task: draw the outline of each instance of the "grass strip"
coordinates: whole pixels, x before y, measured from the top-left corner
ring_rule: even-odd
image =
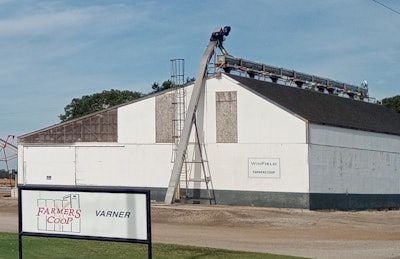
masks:
[[[76,259],[85,258],[102,259],[147,258],[149,246],[142,244],[102,241],[85,240],[62,238],[37,237],[23,236],[23,258],[26,259],[48,259]],[[153,258],[167,259],[174,258],[204,258],[255,259],[264,258],[270,259],[300,258],[294,257],[261,253],[233,251],[229,250],[179,245],[154,243],[152,246]],[[19,251],[18,244],[18,234],[12,233],[0,233],[0,259],[13,259],[18,258]]]

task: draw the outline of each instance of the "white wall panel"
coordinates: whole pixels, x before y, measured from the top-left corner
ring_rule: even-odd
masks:
[[[19,174],[20,183],[29,184],[65,185],[75,185],[75,148],[66,146],[56,147],[36,146],[34,147],[23,147],[23,163],[21,164],[22,168],[19,168],[19,172],[22,172],[22,178]]]
[[[214,78],[207,81],[207,111],[207,128],[206,132],[208,141],[212,143],[216,143],[215,134],[216,125],[215,110],[215,92],[228,91],[237,91],[238,133],[238,143],[306,143],[306,123],[301,119],[277,106],[254,94],[239,85],[233,80],[222,75],[221,79]]]
[[[146,99],[118,108],[118,143],[124,143],[151,144],[156,142],[156,140],[155,95]],[[185,102],[187,107],[189,103],[193,86],[189,86],[185,88],[186,94]],[[199,103],[198,113],[202,113],[203,107]],[[193,129],[191,136],[190,141],[195,141]],[[170,94],[170,92],[165,92],[165,94]],[[202,104],[202,97],[200,101]]]
[[[263,191],[282,192],[308,192],[309,186],[307,156],[307,144],[214,144],[212,145],[207,145],[207,151],[209,158],[209,162],[213,183],[215,189],[226,190]],[[280,161],[280,178],[253,178],[249,177],[248,162],[248,158],[278,158]]]
[[[99,147],[79,146],[76,149],[76,155],[77,169],[76,176],[78,185],[132,186],[139,187],[147,186],[152,187],[167,187],[169,182],[170,174],[172,169],[171,156],[172,145],[162,144],[156,145],[135,145]]]
[[[155,98],[149,98],[118,108],[118,143],[155,143]]]
[[[24,146],[19,144],[18,147],[18,170],[19,174],[17,178],[18,184],[24,184],[24,179],[25,181],[24,174],[24,156],[25,150]]]

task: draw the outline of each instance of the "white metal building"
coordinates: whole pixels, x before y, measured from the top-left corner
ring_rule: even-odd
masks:
[[[222,73],[208,78],[197,111],[197,124],[200,136],[203,140],[217,204],[303,208],[314,209],[359,209],[400,207],[400,114],[379,105],[293,87]],[[19,141],[19,184],[68,185],[130,186],[151,188],[153,200],[163,201],[171,176],[173,148],[174,89],[171,89],[93,114],[20,136]],[[194,85],[186,85],[185,88],[189,97]],[[191,189],[204,188],[199,184],[193,183]]]

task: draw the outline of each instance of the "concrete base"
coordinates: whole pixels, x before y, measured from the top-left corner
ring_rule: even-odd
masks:
[[[288,208],[294,208],[316,210],[352,210],[385,209],[400,209],[400,194],[340,194],[318,193],[295,193],[273,192],[236,191],[232,190],[214,190],[217,205],[229,205],[252,206],[265,207]],[[190,190],[190,196],[195,198],[191,200],[182,199],[179,203],[197,203],[196,197],[201,198],[207,197],[206,190]],[[151,200],[164,201],[166,189],[162,188],[151,188]],[[205,199],[198,199],[205,204],[210,203]]]
[[[328,209],[333,210],[365,210],[372,209],[376,210],[383,209],[400,209],[400,194],[337,194],[315,193],[310,194],[310,210],[324,210]]]

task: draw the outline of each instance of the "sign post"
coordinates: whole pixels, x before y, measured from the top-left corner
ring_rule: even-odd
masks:
[[[150,200],[150,191],[146,189],[140,189],[128,187],[93,187],[53,186],[34,185],[30,186],[19,186],[19,258],[22,259],[23,253],[22,236],[32,236],[55,237],[96,240],[140,243],[148,245],[148,257],[152,259]]]

